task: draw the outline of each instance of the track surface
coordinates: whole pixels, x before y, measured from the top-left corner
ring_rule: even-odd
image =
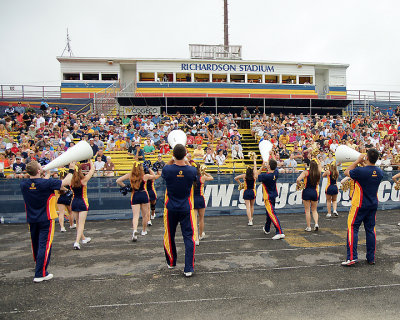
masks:
[[[400,228],[396,225],[400,220],[399,211],[384,211],[377,214],[377,243],[376,266],[370,266],[365,263],[365,231],[360,228],[359,262],[355,267],[345,268],[339,265],[345,257],[346,217],[343,213],[339,218],[326,219],[324,214],[320,213],[320,232],[304,233],[305,219],[303,214],[288,214],[279,216],[287,239],[275,241],[261,231],[265,218],[261,215],[255,216],[255,225],[248,228],[245,216],[206,217],[206,237],[196,249],[195,275],[190,279],[183,276],[184,249],[181,234],[177,230],[178,260],[177,268],[171,270],[166,267],[162,242],[163,230],[162,219],[156,218],[147,236],[140,236],[137,243],[130,242],[131,226],[129,220],[109,221],[89,221],[86,225],[86,235],[92,237],[92,243],[82,246],[80,251],[72,250],[75,232],[69,230],[63,234],[56,230],[49,270],[55,275],[53,280],[38,284],[33,283],[34,262],[31,255],[28,225],[0,225],[0,318],[9,319],[232,319],[264,319],[268,317],[283,319],[359,319],[371,318],[383,319],[398,319],[400,311]]]

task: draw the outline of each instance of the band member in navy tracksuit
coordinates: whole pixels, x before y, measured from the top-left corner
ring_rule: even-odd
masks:
[[[181,223],[181,229],[185,246],[185,263],[184,274],[188,277],[192,276],[194,269],[195,241],[194,234],[196,219],[194,212],[193,193],[193,184],[197,179],[197,170],[185,162],[186,149],[182,144],[177,144],[173,150],[173,155],[175,159],[170,161],[162,170],[162,177],[166,183],[165,203],[164,214],[164,226],[165,230],[164,239],[164,247],[167,263],[169,268],[175,267],[177,258],[177,254],[175,242],[175,234],[178,223]]]
[[[358,229],[363,221],[366,234],[366,244],[367,250],[366,255],[366,259],[369,264],[375,264],[376,234],[375,230],[376,212],[378,204],[377,192],[383,176],[382,170],[374,165],[379,157],[379,152],[375,149],[369,149],[366,156],[363,154],[352,164],[345,170],[345,175],[354,180],[355,185],[352,197],[352,203],[348,218],[347,243],[347,260],[341,263],[344,266],[350,266],[355,264],[358,259],[357,249],[358,235]],[[366,164],[362,167],[357,167],[359,164]]]
[[[276,235],[272,237],[273,240],[277,240],[285,238],[279,219],[276,214],[275,205],[275,200],[278,195],[276,184],[279,174],[277,168],[277,163],[275,159],[270,159],[267,164],[264,162],[262,167],[257,171],[258,177],[258,181],[262,183],[263,191],[263,197],[266,209],[267,219],[264,227],[263,228],[264,233],[269,234],[270,230],[271,222],[274,224],[276,231]],[[261,173],[264,168],[267,168],[267,173]]]
[[[70,172],[62,181],[54,179],[41,179],[41,166],[37,161],[32,161],[27,165],[26,170],[29,175],[29,179],[22,181],[20,185],[25,204],[31,237],[33,256],[36,263],[34,282],[41,282],[45,280],[49,280],[53,278],[53,274],[48,273],[47,270],[50,260],[52,243],[54,234],[56,214],[56,200],[54,190],[59,190],[64,186],[70,184],[72,176]],[[70,165],[73,168],[75,164]]]

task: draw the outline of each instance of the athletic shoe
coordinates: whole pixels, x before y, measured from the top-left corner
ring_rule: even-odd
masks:
[[[74,224],[68,228],[72,229],[75,229],[76,228],[76,224]]]
[[[49,273],[47,276],[43,277],[36,277],[32,280],[36,283],[38,283],[44,281],[51,280],[53,278],[53,274]]]
[[[204,232],[199,236],[199,240],[203,240],[204,239],[206,235],[205,236],[205,232]]]
[[[331,218],[331,214],[328,213],[326,216],[326,218]]]
[[[147,231],[143,231],[142,229],[141,235],[143,236],[147,235]]]
[[[195,242],[195,246],[196,244],[198,247],[199,243],[199,240],[196,240]]]
[[[305,230],[307,232],[311,232],[311,227],[306,227]]]
[[[80,250],[80,244],[76,242],[75,242],[73,247],[75,251],[76,250]]]
[[[335,217],[338,217],[339,215],[337,211],[332,212],[334,213]]]
[[[400,226],[400,223],[398,223],[398,226]]]
[[[254,221],[250,220],[249,219],[248,226],[253,226],[253,222]]]
[[[85,244],[89,243],[91,240],[91,238],[90,237],[86,237],[83,241],[82,239],[82,243]]]
[[[357,262],[357,260],[349,260],[342,262],[341,265],[344,266],[351,266],[356,264]]]
[[[314,231],[318,231],[319,227],[319,225],[317,224],[315,224],[314,229]]]
[[[64,228],[63,226],[60,230],[60,232],[66,232],[65,226]]]
[[[174,266],[170,266],[168,263],[167,265],[168,269],[174,269],[176,267]]]
[[[271,240],[277,240],[285,238],[285,235],[283,234],[277,234],[271,238],[273,239]]]
[[[135,230],[134,229],[131,240],[132,242],[136,242],[137,240],[137,231]]]
[[[370,265],[375,265],[375,261],[370,261],[366,260],[366,263]]]
[[[193,274],[193,272],[184,272],[185,277],[191,277]]]
[[[156,215],[155,212],[153,216],[152,214],[150,218],[153,219],[151,220],[155,219]]]
[[[269,233],[270,235],[270,231],[266,231],[265,229],[265,225],[263,228],[263,232],[268,235]]]
[[[152,226],[152,223],[150,219],[147,223],[148,226]]]

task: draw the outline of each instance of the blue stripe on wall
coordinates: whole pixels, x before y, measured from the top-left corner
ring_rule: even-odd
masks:
[[[61,85],[62,88],[106,88],[110,87],[113,83],[66,83],[62,82]]]
[[[346,88],[347,87],[329,87],[329,90],[332,91],[347,91]]]

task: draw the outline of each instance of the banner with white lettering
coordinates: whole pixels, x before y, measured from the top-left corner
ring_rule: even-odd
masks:
[[[127,115],[139,115],[139,116],[143,115],[147,115],[152,114],[150,115],[160,114],[161,110],[161,107],[157,107],[141,106],[124,106],[124,113]]]
[[[88,184],[89,211],[88,220],[121,219],[130,219],[132,215],[129,195],[123,196],[119,191],[119,186],[115,183],[116,177],[97,177],[91,179]],[[238,184],[234,181],[235,174],[214,174],[214,180],[205,184],[204,193],[206,205],[206,215],[246,215],[246,210],[242,191],[238,191]],[[0,216],[4,217],[5,223],[26,223],[26,215],[23,198],[21,193],[18,179],[0,179]],[[277,185],[278,195],[275,208],[278,214],[293,213],[304,214],[304,209],[302,202],[301,191],[296,191],[296,179],[299,174],[280,174]],[[391,177],[399,171],[384,172],[384,176],[378,190],[379,210],[400,209],[399,190],[395,190],[395,185]],[[156,207],[156,215],[162,217],[164,206],[165,183],[161,177],[154,183],[158,197]],[[348,212],[351,204],[348,191],[339,190],[338,199],[338,211]],[[320,196],[318,204],[318,212],[326,214],[326,201],[325,190],[328,180],[325,178],[320,181]],[[261,184],[257,182],[256,191],[255,214],[265,214]],[[339,181],[343,178],[342,173],[338,180]]]

